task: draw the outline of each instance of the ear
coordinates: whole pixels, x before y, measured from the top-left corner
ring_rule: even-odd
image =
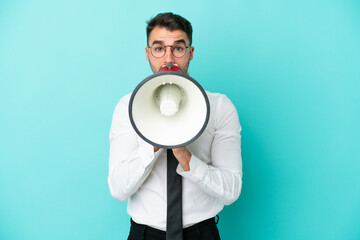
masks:
[[[146,53],[146,58],[148,62],[149,60],[149,49],[147,46],[145,49]]]
[[[190,56],[189,60],[191,61],[193,59],[194,47],[192,47],[194,46],[190,47]]]

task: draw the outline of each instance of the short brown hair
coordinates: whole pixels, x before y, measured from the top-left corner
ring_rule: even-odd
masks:
[[[192,31],[193,33],[192,27],[190,22],[181,16],[170,12],[166,12],[168,13],[161,13],[154,17],[148,21],[147,22],[147,26],[146,30],[147,34],[147,43],[148,45],[149,36],[151,32],[156,26],[165,27],[168,31],[180,30],[184,31],[186,33],[190,43],[191,46],[192,42]]]

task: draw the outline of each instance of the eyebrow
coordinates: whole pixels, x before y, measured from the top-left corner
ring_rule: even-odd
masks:
[[[157,44],[159,44],[164,45],[164,41],[156,40],[155,39],[152,43],[152,45]],[[179,39],[181,40],[177,40],[173,43],[175,44],[184,43],[186,46],[186,43],[184,39]]]
[[[186,43],[184,39],[181,39],[174,42],[176,44],[180,43],[184,43],[186,46]]]

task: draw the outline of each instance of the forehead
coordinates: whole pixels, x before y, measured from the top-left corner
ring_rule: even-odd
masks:
[[[178,30],[170,31],[164,27],[160,27],[156,26],[150,33],[149,38],[149,45],[151,46],[154,41],[160,41],[164,43],[166,45],[170,45],[174,43],[174,42],[182,39],[185,40],[186,44],[189,44],[189,40],[185,32],[181,30]]]

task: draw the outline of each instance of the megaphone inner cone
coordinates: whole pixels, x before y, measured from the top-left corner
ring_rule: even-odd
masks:
[[[168,83],[158,87],[155,92],[155,98],[158,105],[159,105],[161,114],[168,117],[172,116],[178,112],[179,110],[180,105],[183,99],[183,92],[180,88],[180,87],[175,84],[172,84]]]

